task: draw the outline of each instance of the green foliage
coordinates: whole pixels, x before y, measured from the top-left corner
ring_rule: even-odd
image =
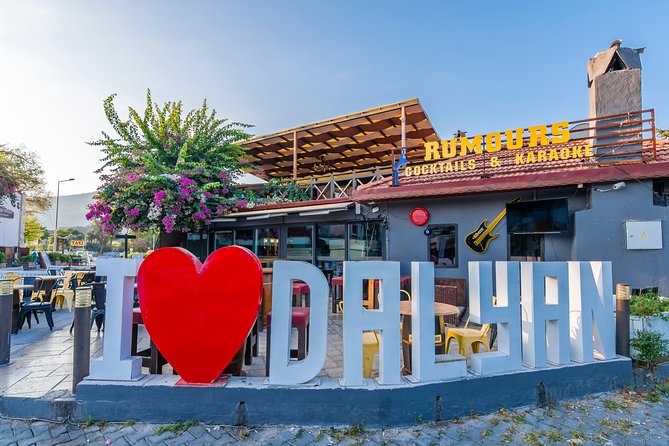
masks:
[[[669,300],[661,300],[657,294],[652,292],[650,293],[646,293],[639,295],[633,296],[630,301],[630,313],[634,316],[644,317],[660,315],[664,312],[669,312]]]
[[[22,263],[33,263],[34,261],[34,256],[32,255],[27,255],[20,257],[19,261]]]
[[[653,361],[666,356],[669,352],[669,341],[663,338],[662,334],[654,331],[635,331],[635,337],[631,340],[630,344],[636,351],[635,359],[646,361]]]
[[[7,255],[4,251],[0,251],[0,263],[6,263],[7,259]]]
[[[155,435],[160,435],[166,432],[170,432],[177,436],[186,431],[190,428],[200,423],[196,420],[189,420],[184,422],[178,423],[168,424],[159,426],[157,430],[155,431]]]
[[[262,194],[265,204],[270,204],[286,202],[296,202],[309,200],[309,196],[306,190],[301,188],[293,181],[288,181],[276,179],[272,179],[266,184]]]
[[[123,228],[139,231],[151,230],[197,232],[213,218],[248,205],[235,186],[235,181],[241,174],[243,169],[250,169],[251,165],[244,159],[245,149],[238,144],[251,136],[245,132],[249,125],[218,118],[215,111],[208,108],[205,100],[200,108],[190,111],[184,115],[181,102],[167,102],[162,107],[152,102],[151,93],[147,91],[146,108],[142,115],[130,106],[128,121],[122,121],[114,107],[114,94],[104,101],[105,114],[116,135],[112,137],[103,131],[103,139],[89,143],[100,148],[104,154],[103,165],[97,172],[101,174],[102,185],[97,192],[97,202],[92,205],[86,218],[99,221],[105,233],[113,233]]]
[[[40,224],[38,220],[32,215],[27,215],[25,220],[24,233],[25,242],[28,244],[33,244],[37,242],[43,238],[48,238],[48,232],[46,228]]]
[[[656,130],[657,132],[657,136],[664,138],[669,138],[669,130],[667,129],[661,129],[657,128]]]
[[[50,206],[50,195],[46,189],[46,183],[44,177],[44,171],[39,160],[38,155],[22,146],[16,147],[10,147],[6,145],[0,145],[0,200],[8,198],[12,205],[19,207],[21,203],[20,196],[25,195],[27,207],[27,212],[32,213],[45,212]]]

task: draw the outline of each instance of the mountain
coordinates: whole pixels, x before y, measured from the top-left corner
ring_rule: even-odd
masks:
[[[94,192],[73,195],[59,196],[58,225],[59,228],[87,226],[91,223],[86,219],[85,215],[88,211],[88,205],[94,202],[93,198]],[[54,197],[50,208],[46,213],[37,215],[39,222],[48,229],[52,230],[54,226],[56,207],[56,198]]]

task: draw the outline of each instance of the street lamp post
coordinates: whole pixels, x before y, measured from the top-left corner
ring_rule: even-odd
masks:
[[[69,179],[63,180],[59,180],[57,183],[57,189],[56,210],[55,217],[54,238],[54,252],[57,252],[57,240],[58,236],[57,235],[58,221],[59,199],[59,193],[60,183],[65,182],[74,181],[74,177]]]

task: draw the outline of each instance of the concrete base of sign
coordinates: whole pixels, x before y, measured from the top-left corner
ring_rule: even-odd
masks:
[[[348,425],[359,423],[370,427],[414,424],[419,421],[436,421],[495,411],[502,407],[509,408],[527,405],[545,404],[554,401],[580,397],[587,394],[611,390],[632,383],[632,364],[630,359],[619,357],[612,360],[537,369],[523,369],[519,371],[491,376],[469,375],[463,379],[442,382],[414,384],[405,379],[402,385],[380,385],[374,380],[366,380],[366,386],[348,388],[342,387],[337,378],[320,378],[312,385],[290,387],[266,385],[263,378],[232,378],[223,386],[175,386],[179,376],[163,375],[148,375],[135,382],[117,382],[84,379],[78,386],[74,419],[85,420],[89,418],[110,421],[134,420],[143,422],[162,423],[197,419],[206,423],[233,424],[249,424]]]

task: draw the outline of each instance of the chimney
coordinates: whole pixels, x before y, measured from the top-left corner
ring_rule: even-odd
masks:
[[[645,48],[633,49],[621,46],[622,40],[616,40],[611,44],[610,48],[597,54],[588,61],[587,67],[588,77],[590,118],[633,112],[642,110],[641,79],[641,64],[640,55]],[[637,145],[630,144],[618,147],[607,147],[598,149],[596,153],[615,152],[621,152],[640,149]],[[597,144],[604,144],[619,141],[621,137],[616,138],[597,139]],[[606,160],[627,159],[631,156],[607,156]],[[596,121],[597,126],[606,125],[607,121]],[[639,115],[633,115],[629,119],[640,119]],[[597,133],[608,133],[605,129]]]

